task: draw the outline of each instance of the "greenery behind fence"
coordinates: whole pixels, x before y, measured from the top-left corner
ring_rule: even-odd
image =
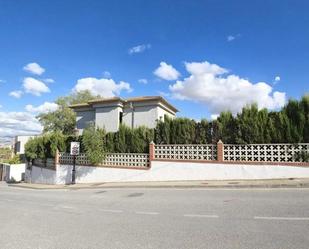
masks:
[[[266,109],[259,110],[256,105],[247,106],[243,108],[242,112],[234,116],[229,112],[222,112],[216,120],[210,121],[205,119],[198,121],[186,118],[179,118],[171,119],[166,116],[164,122],[158,121],[156,128],[152,129],[141,127],[134,129],[121,125],[118,132],[106,134],[103,129],[97,129],[93,126],[86,130],[83,136],[76,137],[67,135],[58,130],[52,130],[39,137],[30,140],[25,146],[26,155],[29,160],[37,158],[46,158],[55,156],[56,149],[69,152],[70,141],[81,141],[81,151],[89,154],[96,161],[102,157],[94,154],[90,154],[95,148],[102,147],[101,155],[106,152],[117,153],[141,153],[148,152],[149,143],[153,141],[157,144],[202,144],[215,143],[220,139],[225,143],[237,144],[256,143],[309,143],[309,95],[303,97],[300,101],[294,100],[290,100],[282,110],[270,112]]]

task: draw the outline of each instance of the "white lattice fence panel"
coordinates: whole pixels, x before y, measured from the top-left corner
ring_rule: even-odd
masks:
[[[149,167],[149,154],[133,153],[111,153],[106,156],[106,157],[103,163],[102,164],[106,166],[114,166],[133,167]]]
[[[155,159],[172,160],[203,160],[212,161],[217,159],[217,146],[215,145],[210,144],[202,145],[195,144],[181,145],[176,145],[171,144],[167,145],[155,145]]]
[[[59,153],[59,163],[62,164],[69,164],[67,165],[73,164],[73,156],[68,153]],[[78,156],[76,156],[76,164],[79,165],[92,165],[85,154],[81,154]]]
[[[149,154],[133,153],[110,153],[108,154],[107,154],[105,159],[100,165],[104,166],[119,167],[140,167],[142,168],[149,167]],[[60,153],[59,156],[59,163],[62,164],[73,164],[73,156],[67,153]],[[92,165],[85,154],[80,154],[80,155],[76,157],[76,164],[79,165]]]
[[[295,155],[303,151],[309,153],[309,143],[305,144],[255,144],[240,145],[230,144],[224,144],[224,161],[243,161],[266,162],[295,162]]]

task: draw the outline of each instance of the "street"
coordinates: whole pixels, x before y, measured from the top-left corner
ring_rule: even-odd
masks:
[[[309,249],[309,189],[245,189],[169,188],[139,188],[59,190],[36,190],[13,188],[0,183],[0,249],[30,248],[76,249],[115,248],[127,249],[150,248],[206,248],[221,249],[230,248],[283,249],[287,248],[304,249]]]

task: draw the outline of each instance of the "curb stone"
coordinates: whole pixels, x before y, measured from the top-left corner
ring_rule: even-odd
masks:
[[[116,185],[103,185],[105,184],[94,186],[85,186],[73,185],[75,186],[67,185],[64,186],[50,185],[34,186],[30,184],[28,185],[22,184],[8,184],[9,187],[22,188],[26,189],[39,190],[72,190],[91,189],[95,189],[128,188],[198,188],[213,189],[220,188],[229,189],[252,188],[305,188],[309,188],[309,183],[294,183],[292,184],[238,184],[240,185],[234,184],[210,185],[202,184],[171,184],[163,185],[165,184],[157,185],[134,185],[130,184]]]

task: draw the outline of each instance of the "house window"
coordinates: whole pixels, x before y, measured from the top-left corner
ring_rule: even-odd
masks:
[[[123,112],[119,112],[119,123],[122,124],[123,116]]]

